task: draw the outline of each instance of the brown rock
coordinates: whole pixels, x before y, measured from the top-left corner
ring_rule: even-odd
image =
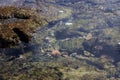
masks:
[[[86,40],[91,40],[93,37],[91,33],[88,33],[85,37]]]
[[[0,48],[12,47],[19,44],[21,42],[29,43],[27,42],[29,42],[32,35],[32,34],[36,28],[43,25],[47,23],[45,19],[39,16],[35,11],[28,9],[24,8],[8,7],[0,7],[0,24],[1,22],[0,27]]]
[[[51,54],[52,56],[56,56],[61,55],[60,51],[56,50],[52,50]]]

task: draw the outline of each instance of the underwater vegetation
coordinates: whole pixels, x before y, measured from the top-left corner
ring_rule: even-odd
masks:
[[[119,80],[120,78],[120,35],[119,37],[120,29],[120,5],[120,1],[118,0],[78,0],[23,0],[16,0],[15,2],[16,4],[20,1],[22,5],[17,7],[13,6],[1,6],[0,9],[0,80]],[[2,0],[0,0],[2,1],[8,3]]]

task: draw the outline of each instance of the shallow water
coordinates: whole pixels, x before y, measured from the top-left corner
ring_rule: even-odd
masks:
[[[67,15],[67,10],[65,11],[61,9],[66,8],[70,8],[68,9],[72,10],[71,15],[66,16],[58,19],[54,21],[50,22],[42,28],[38,28],[34,34],[33,35],[32,39],[29,44],[23,44],[27,47],[23,48],[24,49],[24,53],[23,54],[20,48],[10,49],[6,49],[6,55],[1,54],[1,64],[0,69],[3,71],[0,71],[2,77],[4,78],[4,74],[7,72],[8,79],[13,80],[21,80],[19,75],[23,74],[28,73],[28,75],[22,76],[23,80],[27,80],[30,79],[29,75],[32,75],[30,80],[44,80],[57,80],[111,80],[119,80],[120,78],[120,43],[120,35],[119,37],[120,29],[120,1],[118,0],[64,0],[55,0],[51,1],[49,0],[45,0],[46,3],[54,5],[58,8],[59,14],[66,15]],[[33,7],[35,7],[31,5],[34,4],[34,0],[30,0],[30,3],[24,3],[24,5],[28,5]],[[42,73],[46,74],[50,74],[50,75],[45,76],[41,76],[44,78],[43,79],[39,76],[43,75]],[[47,72],[42,72],[41,67],[44,71],[44,67]],[[13,72],[14,69],[17,72],[21,71],[21,72],[17,74],[18,73]],[[57,75],[57,77],[55,76],[51,78],[51,74],[54,75]],[[49,69],[52,69],[53,73],[51,73],[50,72]],[[58,73],[54,73],[54,68]],[[11,4],[15,4],[17,2],[13,3],[9,1]],[[6,66],[6,69],[2,70],[3,66],[5,68]],[[14,74],[16,74],[18,78],[19,79],[16,78]],[[32,72],[31,70],[36,71],[36,72],[37,73]],[[15,54],[17,57],[14,58]],[[39,72],[35,70],[37,69]],[[10,63],[7,65],[5,64]],[[60,74],[61,72],[62,76]],[[61,8],[58,7],[63,7]]]

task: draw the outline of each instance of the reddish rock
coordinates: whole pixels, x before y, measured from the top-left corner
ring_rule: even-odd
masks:
[[[61,55],[61,52],[58,50],[52,50],[51,55],[53,56],[57,56]]]

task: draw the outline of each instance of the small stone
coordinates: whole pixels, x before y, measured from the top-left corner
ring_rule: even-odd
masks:
[[[118,45],[120,45],[120,42],[118,42]]]
[[[85,37],[86,40],[91,40],[93,37],[91,33],[88,33]]]
[[[70,22],[67,22],[64,24],[69,26],[74,24]]]
[[[61,55],[61,52],[58,50],[52,50],[51,54],[52,56],[56,56]]]
[[[78,54],[76,52],[71,54],[70,53],[70,57],[74,57]]]
[[[22,55],[19,56],[20,59],[24,59],[25,57]]]
[[[94,56],[94,55],[87,51],[84,51],[84,55],[88,57],[93,56]]]
[[[63,13],[65,11],[61,10],[60,9],[59,13]]]
[[[63,57],[68,58],[69,56],[64,54],[63,56],[62,54]]]

